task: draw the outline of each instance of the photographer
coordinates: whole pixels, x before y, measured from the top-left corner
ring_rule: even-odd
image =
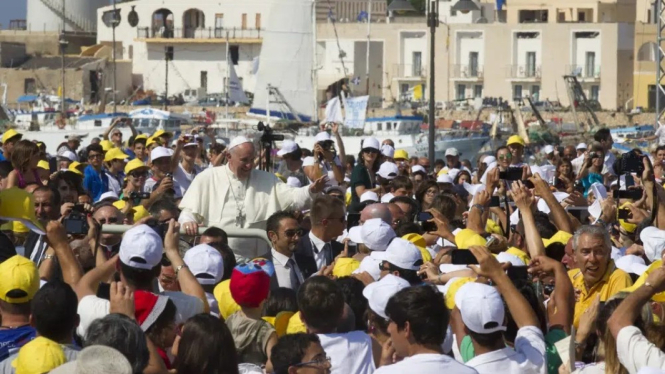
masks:
[[[592,184],[597,183],[605,184],[605,178],[602,173],[604,165],[605,153],[603,146],[598,143],[594,143],[591,148],[591,152],[586,156],[579,173],[577,177],[578,182],[584,187],[584,195],[586,198],[588,191]]]
[[[151,199],[166,194],[171,194],[178,198],[182,196],[180,188],[178,184],[173,179],[171,163],[173,154],[173,150],[160,146],[154,148],[151,152],[151,166],[152,176],[145,182],[143,191],[151,194]]]
[[[180,186],[179,194],[183,195],[189,187],[196,175],[203,171],[202,167],[196,165],[196,159],[199,152],[199,146],[198,142],[199,137],[194,135],[183,134],[177,139],[175,151],[171,159],[171,168],[173,175],[173,179],[176,184]]]
[[[140,196],[143,194],[144,186],[148,177],[150,168],[139,159],[134,159],[126,164],[124,171],[126,175],[126,182],[121,194],[119,196],[120,199],[129,199],[134,200],[147,198],[144,196]]]
[[[317,134],[313,157],[304,158],[303,165],[304,172],[310,183],[316,180],[322,176],[328,176],[328,181],[325,186],[336,186],[343,182],[344,177],[341,162],[337,156],[334,146],[334,142],[329,133],[324,131]]]

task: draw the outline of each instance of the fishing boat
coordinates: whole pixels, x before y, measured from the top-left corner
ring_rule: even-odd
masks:
[[[655,134],[655,128],[651,125],[637,125],[635,126],[623,127],[610,129],[610,133],[614,142],[613,149],[620,153],[624,153],[636,148],[647,150],[649,146],[649,142],[640,140]]]

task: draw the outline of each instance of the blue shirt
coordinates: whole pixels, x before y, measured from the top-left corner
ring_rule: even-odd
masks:
[[[597,182],[601,184],[603,184],[604,180],[603,181],[603,176],[597,173],[595,173],[589,172],[586,176],[581,179],[582,184],[584,188],[584,197],[588,196],[589,189],[593,184]]]
[[[11,329],[0,329],[0,361],[2,361],[11,355],[18,352],[21,347],[32,340],[36,337],[36,330],[30,325],[20,327]]]
[[[92,196],[93,202],[97,202],[103,193],[109,191],[109,184],[108,177],[103,169],[99,172],[94,169],[92,165],[88,165],[84,170],[83,186],[88,193]]]

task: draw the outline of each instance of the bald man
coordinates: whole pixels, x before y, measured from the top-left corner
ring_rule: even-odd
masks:
[[[386,204],[391,214],[392,219],[391,224],[392,228],[395,229],[401,222],[404,219],[405,215],[404,211],[400,208],[400,206],[395,203],[388,203],[390,204]]]
[[[369,219],[378,218],[387,223],[392,225],[393,218],[390,210],[387,204],[377,203],[366,206],[361,212],[360,219],[360,223],[362,224]]]
[[[429,174],[430,168],[430,163],[429,158],[425,157],[422,157],[418,158],[418,165],[422,166]]]

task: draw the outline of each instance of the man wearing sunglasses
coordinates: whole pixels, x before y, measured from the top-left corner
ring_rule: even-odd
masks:
[[[303,235],[303,231],[293,213],[286,211],[281,211],[275,213],[268,218],[266,226],[266,231],[272,247],[269,253],[266,257],[273,262],[275,271],[271,279],[271,289],[275,289],[279,287],[283,287],[292,289],[296,291],[304,281],[303,276],[293,255],[300,239]]]

